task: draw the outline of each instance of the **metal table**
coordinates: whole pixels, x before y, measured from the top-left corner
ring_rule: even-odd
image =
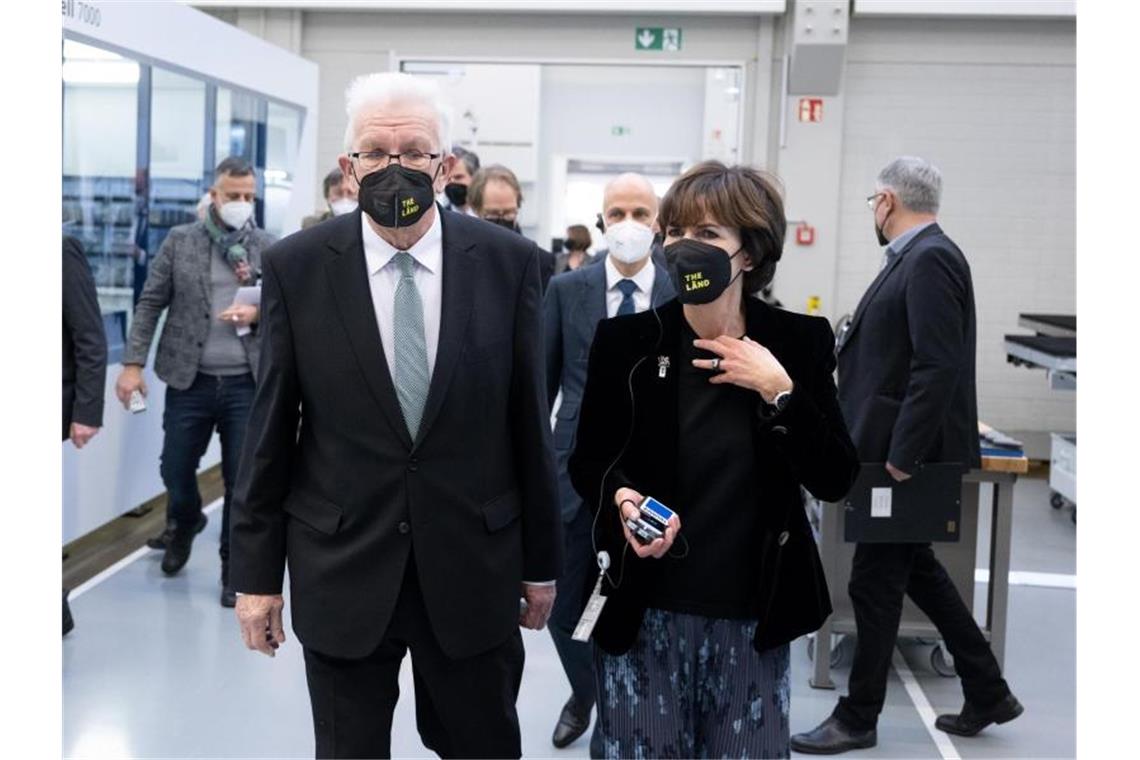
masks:
[[[971,470],[963,477],[960,542],[933,544],[936,555],[946,568],[967,607],[973,612],[978,520],[981,483],[992,483],[989,577],[985,623],[982,629],[1000,666],[1004,666],[1012,520],[1013,489],[1018,473],[987,469],[984,464],[982,469]],[[842,503],[821,503],[818,522],[820,552],[831,596],[833,612],[811,642],[813,659],[812,688],[835,689],[831,676],[831,634],[856,634],[853,609],[847,591],[855,545],[843,540],[843,521],[844,507]],[[898,637],[940,639],[936,628],[910,600],[905,598]],[[1021,457],[1018,462],[1028,466],[1028,461]]]

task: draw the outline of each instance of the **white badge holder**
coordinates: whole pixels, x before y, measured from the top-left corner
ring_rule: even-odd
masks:
[[[590,638],[607,600],[601,593],[602,582],[606,571],[609,567],[609,556],[607,552],[600,551],[597,560],[599,568],[599,573],[597,581],[581,617],[572,635],[573,640],[586,643]]]

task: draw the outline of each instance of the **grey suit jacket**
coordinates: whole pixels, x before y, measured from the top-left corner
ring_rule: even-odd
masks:
[[[557,414],[554,432],[555,451],[559,470],[559,495],[564,522],[572,521],[582,503],[571,483],[566,468],[575,443],[579,408],[585,384],[590,350],[597,324],[606,317],[606,267],[587,265],[556,276],[551,280],[544,299],[544,324],[548,405],[552,408],[560,387],[562,391],[562,401]],[[651,303],[657,308],[676,295],[667,271],[654,261],[655,275]]]
[[[145,365],[160,315],[165,308],[169,310],[155,356],[155,373],[169,386],[183,391],[194,382],[211,321],[218,316],[212,313],[210,255],[217,255],[203,222],[172,227],[150,267],[144,287],[136,307],[123,364]],[[257,228],[248,238],[246,245],[254,271],[261,270],[261,252],[275,242],[275,237]],[[253,331],[241,339],[254,375],[257,371],[258,349],[257,330],[255,324]]]

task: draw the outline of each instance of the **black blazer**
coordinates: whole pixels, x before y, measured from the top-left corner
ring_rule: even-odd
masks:
[[[231,579],[237,592],[279,594],[288,559],[294,629],[304,645],[336,657],[360,658],[376,650],[387,628],[413,550],[423,597],[435,633],[448,657],[462,658],[496,647],[518,629],[520,582],[554,580],[561,572],[561,528],[543,372],[539,260],[535,244],[514,233],[459,214],[442,213],[443,279],[441,326],[437,358],[417,441],[409,438],[382,346],[370,292],[358,210],[286,237],[264,254],[261,310],[262,358],[232,511]]]
[[[826,320],[777,310],[753,298],[746,298],[746,331],[750,337],[771,350],[792,377],[795,386],[789,404],[780,414],[769,417],[758,393],[754,431],[757,476],[764,485],[764,500],[754,506],[763,512],[763,535],[756,536],[757,551],[764,553],[755,647],[762,651],[818,629],[831,611],[830,596],[802,500],[801,485],[821,500],[836,501],[845,495],[858,473],[857,458],[838,407],[832,375],[834,368],[834,337]],[[625,543],[613,497],[618,488],[627,485],[670,504],[677,489],[678,451],[678,349],[683,319],[682,305],[674,299],[659,309],[660,327],[652,311],[601,321],[595,334],[580,415],[577,446],[569,464],[571,478],[584,503],[601,512],[596,522],[598,546],[607,550],[612,560],[611,578],[618,580]],[[636,638],[644,612],[644,592],[653,559],[639,560],[630,550],[619,588],[603,583],[608,600],[593,636],[604,651],[617,655],[627,651]],[[662,358],[670,361],[665,378],[658,377]],[[630,435],[631,404],[629,382],[634,400]],[[617,459],[628,434],[630,443]]]
[[[861,300],[838,351],[839,401],[862,462],[888,462],[911,473],[925,462],[959,462],[966,468],[980,466],[975,377],[976,353],[975,303],[970,268],[962,252],[936,223],[921,231],[878,275]]]
[[[81,244],[76,238],[64,236],[62,246],[62,385],[63,439],[68,439],[72,422],[94,427],[102,427],[107,356],[107,342],[93,277]]]

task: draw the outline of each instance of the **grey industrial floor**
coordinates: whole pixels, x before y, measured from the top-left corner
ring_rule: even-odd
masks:
[[[220,514],[215,513],[195,545],[189,565],[178,577],[165,578],[159,569],[159,552],[148,552],[81,592],[72,604],[77,627],[63,642],[64,756],[79,758],[139,757],[188,758],[312,758],[313,740],[301,650],[292,637],[273,660],[243,649],[232,610],[220,608],[216,546]],[[1015,486],[1012,570],[1053,575],[1016,578],[1010,592],[1006,678],[1027,709],[1023,718],[970,739],[939,735],[937,745],[897,672],[892,672],[886,707],[878,725],[879,747],[851,754],[861,758],[1046,758],[1075,756],[1075,589],[1048,587],[1069,580],[1075,571],[1076,540],[1068,510],[1051,510],[1045,481],[1024,478]],[[564,751],[553,750],[548,737],[569,690],[547,633],[524,632],[527,660],[519,703],[524,755],[534,757],[586,757],[586,737]],[[808,686],[810,667],[804,639],[792,645],[792,731],[808,730],[829,713],[837,696],[845,692],[848,669],[834,670],[838,691],[817,691]],[[929,668],[929,646],[907,644],[899,647],[920,688],[919,702],[928,701],[935,713],[959,710],[962,696],[956,679],[941,678]],[[429,756],[415,732],[410,669],[405,661],[392,745],[395,756]],[[975,609],[984,609],[985,585],[978,585]],[[988,526],[982,523],[982,542],[988,541]]]

